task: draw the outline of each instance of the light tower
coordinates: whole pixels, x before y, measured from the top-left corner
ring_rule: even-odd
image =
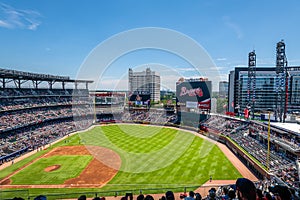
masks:
[[[255,109],[255,99],[256,81],[256,54],[254,50],[248,54],[248,79],[247,90],[248,88],[247,94],[248,106],[253,108],[251,110],[252,115],[252,119],[254,119]]]
[[[287,94],[288,90],[287,75],[287,60],[285,52],[285,44],[282,39],[281,41],[277,43],[276,50],[276,106],[275,115],[276,121],[278,117],[280,121],[281,122],[285,122],[287,107]]]

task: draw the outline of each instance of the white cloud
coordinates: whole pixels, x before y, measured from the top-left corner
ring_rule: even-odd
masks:
[[[4,21],[2,20],[0,20],[0,27],[10,28],[10,25]]]
[[[232,29],[235,33],[238,39],[242,39],[243,37],[243,33],[241,29],[238,25],[239,24],[234,23],[231,19],[230,17],[226,16],[225,17],[224,15],[223,20],[226,26]]]
[[[228,59],[226,58],[218,58],[215,60],[220,61],[226,61]]]
[[[17,28],[24,29],[32,30],[36,30],[41,23],[39,19],[41,16],[39,12],[31,10],[26,10],[16,9],[11,6],[8,5],[3,3],[0,3],[0,27],[13,29]]]
[[[212,71],[219,71],[225,69],[225,67],[217,66],[213,67],[208,68]]]

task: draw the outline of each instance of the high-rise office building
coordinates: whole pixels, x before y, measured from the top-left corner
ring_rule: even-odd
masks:
[[[256,77],[255,100],[255,112],[268,111],[275,111],[276,107],[276,98],[277,94],[276,81],[276,67],[256,67]],[[229,77],[229,86],[228,109],[229,112],[239,113],[243,113],[245,108],[249,105],[247,83],[248,85],[248,68],[244,67],[236,67],[235,70],[230,72]],[[295,67],[287,67],[288,77],[287,83],[288,87],[287,95],[287,112],[291,112],[300,111],[300,67],[299,66]]]
[[[219,95],[220,97],[224,97],[224,98],[228,96],[228,82],[226,81],[220,81],[219,84]]]
[[[134,93],[150,93],[151,97],[151,100],[156,102],[161,100],[160,99],[160,76],[157,72],[153,71],[152,72],[150,68],[148,68],[144,71],[140,72],[134,72],[130,67],[129,69],[128,76],[128,80],[129,92]]]

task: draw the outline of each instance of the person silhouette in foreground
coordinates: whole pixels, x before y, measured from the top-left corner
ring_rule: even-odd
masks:
[[[175,200],[175,197],[173,192],[171,191],[167,191],[165,194],[166,199],[169,200]]]
[[[277,185],[273,187],[269,187],[269,191],[272,192],[275,200],[290,200],[292,196],[290,189],[286,186],[281,185]]]
[[[195,193],[192,191],[190,191],[189,194],[189,196],[184,198],[184,200],[195,200],[194,195],[195,197]]]
[[[236,187],[237,195],[239,200],[256,200],[256,188],[253,182],[250,180],[246,178],[238,178],[236,181]]]

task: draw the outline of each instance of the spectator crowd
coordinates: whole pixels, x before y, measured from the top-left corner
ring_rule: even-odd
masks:
[[[158,198],[155,196],[159,195],[149,195],[139,194],[134,197],[132,192],[128,192],[123,196],[119,197],[115,197],[115,199],[126,200],[155,200],[155,198],[158,200],[175,200],[179,199],[188,200],[299,200],[299,194],[294,190],[286,186],[277,184],[269,181],[262,181],[255,183],[250,180],[246,178],[238,178],[234,184],[217,187],[211,187],[206,194],[200,194],[199,192],[191,191],[187,193],[176,194],[171,191],[168,191],[164,194]],[[40,195],[33,199],[36,200],[47,200],[47,196]],[[80,195],[77,200],[86,200],[88,199],[86,195]],[[96,194],[96,197],[92,198],[94,200],[106,200],[106,197],[98,197]],[[17,197],[13,200],[25,200],[21,197]]]
[[[250,135],[249,129],[250,123],[245,121],[240,121],[228,118],[222,116],[212,115],[209,120],[205,122],[208,127],[215,130],[219,133],[229,137],[252,156],[256,159],[267,169],[267,160],[268,154],[267,145],[260,138],[253,134],[253,130]],[[271,146],[269,167],[271,172],[277,177],[284,183],[291,187],[299,189],[299,169],[296,161],[287,156],[283,151],[278,151],[272,146]],[[281,140],[282,135],[276,134],[272,134],[271,141],[277,140]]]
[[[54,89],[0,89],[0,164],[12,160],[23,153],[37,149],[75,131],[84,129],[90,126],[94,116],[91,100],[88,94],[88,90]],[[267,167],[267,146],[257,136],[266,138],[267,134],[265,130],[259,126],[255,126],[256,131],[249,131],[249,122],[234,119],[216,115],[212,115],[209,119],[205,121],[205,126],[217,133],[227,136],[260,162],[263,166]],[[272,173],[280,180],[289,187],[299,189],[299,170],[295,160],[287,156],[284,152],[271,148],[269,167]],[[167,115],[163,109],[150,109],[146,111],[135,110],[128,112],[123,111],[119,112],[114,116],[103,115],[103,120],[113,120],[117,117],[119,121],[135,121],[161,124],[176,121],[176,115]],[[298,138],[294,136],[281,135],[276,133],[272,135],[272,140],[281,142],[293,148],[299,148]],[[210,192],[220,197],[218,190],[214,191]],[[260,187],[259,190],[266,191],[265,188]],[[200,198],[194,194],[195,199]],[[226,189],[230,192],[230,187]]]
[[[91,101],[86,90],[78,90],[78,91],[67,89],[68,90],[56,89],[51,90],[47,89],[2,89],[0,92],[0,149],[0,164],[12,160],[23,153],[37,149],[79,129],[84,129],[89,126],[93,118],[93,113]]]

